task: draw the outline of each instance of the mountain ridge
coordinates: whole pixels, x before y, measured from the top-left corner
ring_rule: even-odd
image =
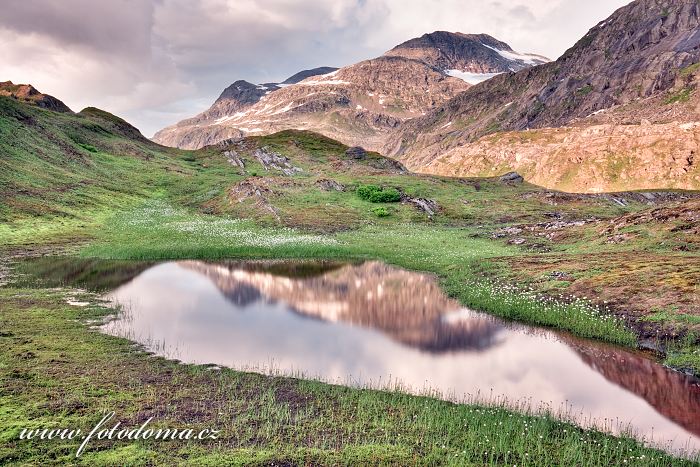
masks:
[[[487,34],[466,34],[458,32],[436,31],[413,39],[408,40],[386,52],[383,56],[400,56],[419,60],[445,71],[458,69],[463,72],[468,72],[480,74],[492,74],[516,71],[551,61],[543,56],[532,54],[520,54],[514,51],[511,46]]]
[[[325,73],[308,76],[309,72],[326,71],[331,68],[319,68],[298,73],[302,79],[291,85],[253,92],[260,97],[256,103],[244,109],[223,106],[217,103],[194,120],[188,119],[157,132],[153,140],[162,144],[190,149],[249,134],[265,134],[292,128],[321,132],[351,145],[361,144],[371,149],[378,149],[390,131],[394,131],[405,120],[419,116],[469,87],[472,83],[487,79],[496,74],[533,65],[524,62],[522,57],[534,57],[517,54],[506,44],[486,35],[471,35],[438,31],[404,42],[381,56],[366,60]]]

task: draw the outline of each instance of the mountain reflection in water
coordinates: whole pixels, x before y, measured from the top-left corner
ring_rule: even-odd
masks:
[[[445,296],[432,276],[398,269],[376,261],[353,264],[325,262],[218,262],[183,261],[152,265],[84,262],[85,267],[52,267],[49,260],[34,265],[36,276],[46,271],[50,283],[61,281],[60,270],[69,271],[69,278],[81,278],[80,286],[99,289],[116,287],[107,297],[123,305],[126,310],[102,328],[106,332],[135,340],[159,354],[191,363],[209,363],[264,372],[275,371],[352,385],[401,383],[405,389],[419,392],[425,389],[440,391],[446,399],[468,396],[499,397],[577,414],[585,419],[617,421],[642,436],[677,448],[700,449],[700,385],[697,379],[667,369],[644,354],[539,328],[506,322],[462,308],[459,303]]]
[[[346,265],[319,276],[301,278],[283,277],[264,271],[251,270],[240,264],[213,264],[191,261],[178,263],[183,267],[206,276],[215,284],[225,297],[238,306],[245,307],[260,301],[286,304],[292,312],[330,322],[340,321],[358,326],[379,330],[398,342],[430,352],[444,352],[454,350],[482,350],[496,344],[496,333],[503,326],[495,320],[485,315],[478,316],[466,310],[456,301],[446,297],[432,276],[412,272],[388,266],[380,262],[367,262],[357,265]]]

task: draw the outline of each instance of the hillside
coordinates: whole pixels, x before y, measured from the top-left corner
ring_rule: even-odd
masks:
[[[0,82],[0,96],[10,97],[19,101],[58,112],[71,112],[71,110],[60,100],[52,96],[40,92],[30,84],[15,84],[10,81]]]
[[[438,31],[406,42],[381,56],[319,75],[325,68],[304,71],[287,80],[282,86],[271,84],[260,85],[238,82],[229,87],[209,110],[200,115],[159,131],[154,137],[154,141],[171,146],[194,149],[230,138],[271,133],[288,129],[312,130],[351,145],[360,145],[373,150],[379,149],[388,136],[405,121],[422,115],[465,90],[473,83],[482,81],[500,73],[532,66],[547,61],[544,57],[517,54],[506,44],[486,35],[470,35]],[[227,95],[240,95],[231,106]],[[255,105],[240,105],[240,102],[255,102]]]
[[[57,242],[66,231],[87,230],[104,219],[104,214],[114,209],[127,207],[167,187],[175,196],[190,199],[201,196],[212,188],[192,182],[192,177],[203,169],[199,163],[195,164],[186,152],[160,146],[143,137],[139,131],[121,118],[95,108],[87,108],[78,113],[54,111],[7,97],[0,97],[0,236],[11,243],[28,235],[38,239],[48,236]],[[217,180],[217,167],[213,161],[202,180]],[[39,222],[52,228],[36,229]]]
[[[700,188],[700,176],[694,156],[697,146],[698,99],[696,95],[698,63],[700,59],[699,6],[694,1],[678,0],[662,4],[653,0],[637,0],[594,27],[579,42],[556,61],[512,74],[503,74],[468,90],[427,114],[408,122],[388,140],[383,152],[400,159],[411,169],[433,173],[464,175],[482,175],[491,171],[518,170],[534,181],[552,187],[583,191],[668,187]],[[483,136],[502,132],[526,132],[521,135]],[[515,144],[503,145],[504,140]]]

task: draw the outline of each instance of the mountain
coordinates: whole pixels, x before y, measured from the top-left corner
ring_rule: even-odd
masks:
[[[396,56],[418,60],[439,69],[448,74],[465,79],[473,85],[497,74],[514,71],[549,62],[550,60],[542,56],[530,54],[521,54],[514,51],[509,45],[486,34],[467,34],[438,31],[405,42],[388,51],[384,56]]]
[[[223,140],[241,136],[246,133],[236,128],[217,126],[228,117],[234,116],[257,103],[266,95],[278,90],[287,85],[294,84],[304,79],[321,74],[329,73],[337,69],[329,66],[300,71],[280,83],[274,83],[254,84],[244,80],[238,80],[225,89],[210,108],[194,117],[182,121],[155,134],[153,140],[163,145],[194,149]],[[209,127],[207,132],[200,131],[202,126]]]
[[[273,268],[285,264],[263,263],[256,266],[232,262],[228,264],[211,264],[199,261],[180,261],[179,266],[199,273],[211,280],[227,299],[241,307],[259,300],[283,303],[299,315],[329,322],[344,322],[382,332],[397,342],[432,353],[443,353],[453,351],[480,351],[497,344],[496,335],[502,326],[496,321],[483,316],[471,315],[458,302],[447,297],[432,276],[399,269],[374,261],[357,264],[342,264],[329,272],[302,277],[279,276]],[[461,314],[469,319],[448,319]]]
[[[339,68],[325,66],[307,70],[303,70],[291,76],[281,83],[287,85],[291,84],[295,84],[307,78],[314,76],[328,74],[334,72]]]
[[[153,140],[166,145],[192,149],[248,134],[266,134],[287,129],[303,129],[319,132],[350,145],[361,145],[373,150],[382,147],[387,137],[405,121],[422,115],[465,90],[473,83],[482,81],[503,72],[522,69],[547,60],[542,57],[517,54],[506,44],[486,35],[470,35],[439,31],[401,44],[380,57],[337,69],[321,68],[300,72],[279,85],[254,85],[247,83],[245,88],[238,82],[231,86],[247,89],[247,96],[257,96],[249,99],[235,98],[234,105],[224,104],[219,100],[203,114],[159,131]],[[255,101],[253,105],[242,107],[239,103]]]
[[[512,73],[506,73],[471,88],[430,112],[407,123],[387,140],[382,152],[403,161],[412,170],[449,175],[481,175],[516,170],[534,183],[576,191],[597,191],[667,187],[700,189],[700,169],[695,154],[698,150],[700,109],[696,93],[700,56],[699,4],[690,0],[659,1],[637,0],[615,12],[611,17],[595,26],[557,61]]]
[[[0,96],[10,97],[22,102],[31,104],[39,107],[58,112],[71,112],[71,110],[60,100],[52,96],[40,92],[30,84],[14,84],[10,81],[0,82]]]

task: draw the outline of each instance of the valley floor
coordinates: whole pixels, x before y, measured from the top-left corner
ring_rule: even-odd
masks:
[[[476,401],[460,404],[384,391],[353,389],[302,380],[184,365],[148,355],[127,341],[98,333],[84,324],[113,312],[91,294],[21,282],[0,288],[1,315],[0,352],[1,403],[3,424],[1,463],[57,464],[66,462],[119,465],[180,462],[215,465],[226,463],[277,465],[295,464],[552,465],[692,465],[688,462],[642,446],[638,442],[576,427],[555,414],[527,414],[504,407],[487,407]],[[587,302],[549,300],[538,294],[505,286],[500,280],[540,276],[524,274],[549,258],[563,274],[577,274],[566,255],[522,257],[513,246],[479,236],[469,229],[417,225],[372,226],[331,234],[306,233],[287,228],[261,227],[250,221],[197,214],[155,198],[126,211],[114,213],[83,242],[41,243],[6,249],[7,256],[54,252],[93,258],[156,260],[179,258],[379,258],[406,268],[438,273],[447,292],[460,298],[464,303],[501,316],[572,331],[576,334],[634,346],[636,336],[619,321]],[[79,459],[73,457],[79,443],[67,441],[18,441],[18,433],[30,419],[33,427],[93,427],[105,411],[115,411],[122,426],[137,426],[154,416],[154,426],[222,429],[221,439],[210,442],[129,442],[94,441]],[[21,278],[11,262],[4,264],[5,281]],[[665,259],[666,267],[693,261],[685,255]],[[595,256],[590,259],[614,271],[620,264]],[[655,264],[645,261],[649,269],[638,277],[656,276]],[[65,304],[68,296],[91,305],[78,307]],[[670,358],[683,358],[683,353],[673,353]]]
[[[62,287],[25,283],[16,258],[66,253],[75,257],[132,260],[262,258],[378,259],[404,268],[436,274],[445,292],[476,310],[623,346],[657,348],[667,364],[689,373],[700,374],[700,306],[698,299],[700,244],[698,192],[571,195],[512,180],[447,178],[415,175],[375,153],[347,155],[347,146],[308,132],[286,132],[196,151],[181,151],[154,145],[121,119],[93,108],[74,114],[58,114],[0,97],[0,368],[0,464],[171,464],[171,458],[182,463],[334,464],[575,465],[691,465],[686,461],[643,446],[629,438],[582,430],[553,417],[528,415],[515,411],[372,390],[351,389],[307,381],[182,365],[145,354],[131,343],[90,330],[84,323],[112,313],[90,295],[78,299],[92,304],[81,308],[65,303],[78,292]],[[114,410],[122,423],[132,426],[155,416],[154,424],[221,428],[222,438],[210,443],[114,443],[95,441],[80,459],[74,457],[78,442],[17,439],[22,428],[91,427],[101,418],[101,409]],[[358,195],[364,190],[382,195],[395,201],[375,203]]]

